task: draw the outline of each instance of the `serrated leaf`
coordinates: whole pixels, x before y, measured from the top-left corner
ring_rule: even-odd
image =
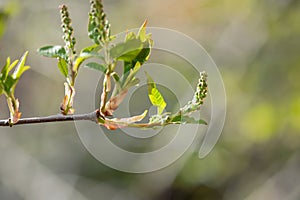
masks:
[[[85,67],[96,70],[100,71],[104,73],[105,73],[107,69],[105,65],[104,64],[100,64],[95,62],[90,62],[92,63],[87,63],[85,66]]]
[[[55,46],[46,46],[41,48],[37,50],[39,54],[45,56],[45,57],[56,58],[62,58],[66,60],[68,56],[67,56],[65,48],[62,46],[57,45]]]
[[[158,90],[157,88],[152,88],[150,95],[149,93],[149,98],[151,102],[154,106],[157,106],[158,110],[157,114],[161,114],[166,106],[166,103],[163,98],[161,94]]]
[[[162,95],[157,88],[156,85],[150,75],[146,72],[145,72],[147,77],[148,91],[148,95],[150,100],[152,104],[153,105],[157,107],[157,113],[158,115],[162,114],[162,113],[166,106],[167,105]]]
[[[58,67],[61,73],[66,77],[68,76],[68,64],[67,63],[64,59],[60,58],[58,60]]]

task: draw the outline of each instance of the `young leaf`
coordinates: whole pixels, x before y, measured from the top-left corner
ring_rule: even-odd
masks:
[[[178,115],[176,116],[172,118],[171,118],[170,122],[177,124],[187,124],[185,123],[194,124],[202,124],[207,125],[207,122],[201,119],[197,120],[192,117],[188,116],[184,116]]]
[[[138,62],[137,62],[132,70],[131,68],[130,71],[128,75],[126,77],[126,79],[125,79],[123,84],[122,85],[123,88],[128,88],[128,86],[132,81],[137,80],[139,80],[134,77],[139,70],[141,66],[142,65]]]
[[[85,67],[96,70],[100,71],[104,73],[105,73],[107,69],[105,65],[96,63],[94,62],[90,62],[92,63],[87,63],[85,66]]]
[[[62,58],[58,58],[58,67],[61,73],[66,77],[68,76],[68,66],[67,62],[63,59]]]
[[[15,85],[17,84],[18,79],[14,79],[11,75],[8,75],[6,78],[6,79],[3,86],[4,91],[7,95],[8,96],[14,92]]]
[[[124,118],[120,119],[116,118],[110,119],[105,120],[104,124],[101,125],[105,126],[107,129],[111,130],[115,130],[119,128],[124,128],[128,126],[133,123],[141,121],[146,115],[148,111],[146,109],[141,115],[135,116],[128,118]]]
[[[61,58],[67,60],[67,56],[65,48],[62,46],[57,45],[55,46],[46,46],[41,48],[37,50],[39,54],[45,56],[45,57],[56,58]]]
[[[110,75],[113,77],[115,83],[115,87],[116,91],[115,90],[113,94],[118,93],[121,89],[121,87],[120,78],[116,72],[114,72]]]
[[[106,113],[108,116],[112,116],[113,113],[119,106],[124,99],[126,95],[128,92],[128,90],[126,89],[121,91],[117,94],[117,95],[111,98],[107,103],[105,108],[106,112]]]
[[[19,79],[24,72],[30,68],[29,66],[25,66],[25,62],[28,54],[28,50],[27,52],[25,52],[18,63],[16,68],[12,76],[15,79]]]
[[[93,55],[90,53],[81,53],[76,59],[73,66],[73,70],[76,72],[77,72],[80,66],[83,62],[89,58],[91,58]]]
[[[163,111],[167,104],[166,103],[163,97],[157,88],[156,85],[153,80],[147,72],[145,72],[147,77],[148,91],[148,95],[150,100],[152,104],[153,105],[157,107],[157,113],[158,115],[162,114]]]
[[[10,65],[10,59],[8,56],[6,63],[6,65],[2,68],[1,75],[1,80],[5,80],[8,75],[8,74],[16,65],[16,64],[20,61],[16,60],[12,63]]]
[[[144,42],[147,40],[146,29],[147,24],[147,20],[145,20],[140,28],[138,32],[138,36],[141,41]]]

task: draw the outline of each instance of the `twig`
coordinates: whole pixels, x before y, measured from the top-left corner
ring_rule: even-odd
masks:
[[[17,123],[11,124],[9,123],[9,119],[5,120],[0,120],[0,126],[4,126],[5,127],[18,125],[33,124],[47,123],[54,122],[78,121],[89,121],[94,122],[98,124],[106,126],[104,125],[106,124],[115,125],[119,127],[124,127],[145,128],[152,128],[156,126],[162,126],[162,124],[160,123],[154,123],[150,124],[146,123],[132,123],[130,124],[122,122],[114,122],[109,119],[105,118],[101,116],[98,110],[95,111],[90,113],[85,114],[67,115],[60,114],[41,117],[21,118]],[[99,123],[98,120],[99,116],[101,119],[102,117],[103,123]]]
[[[93,112],[85,114],[68,115],[64,115],[60,114],[43,117],[39,117],[23,118],[19,119],[18,122],[13,124],[13,126],[17,125],[28,124],[32,124],[45,123],[54,122],[73,121],[78,121],[82,120],[91,121],[97,123],[98,123],[98,118],[99,114],[98,110]],[[0,120],[0,126],[11,126],[9,122],[9,120]]]

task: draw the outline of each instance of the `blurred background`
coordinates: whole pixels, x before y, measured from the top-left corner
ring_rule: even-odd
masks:
[[[145,174],[133,174],[120,172],[103,165],[89,154],[78,137],[74,123],[45,124],[10,128],[0,128],[0,200],[12,200],[59,199],[63,200],[76,199],[92,200],[97,199],[127,200],[144,199],[173,199],[212,200],[223,199],[227,200],[244,199],[250,200],[269,199],[300,200],[300,78],[300,0],[243,0],[195,0],[183,1],[175,0],[153,1],[121,0],[104,0],[104,8],[112,25],[112,32],[117,33],[137,27],[147,18],[150,26],[169,28],[182,32],[193,38],[205,48],[217,64],[225,84],[227,99],[227,115],[224,130],[216,146],[208,156],[200,160],[196,151],[190,151],[175,163],[158,171]],[[71,15],[79,49],[91,43],[86,33],[89,2],[65,0],[30,0],[22,1],[0,0],[0,61],[2,66],[8,56],[17,60],[26,50],[30,51],[27,63],[31,68],[20,81],[16,93],[21,102],[22,116],[44,116],[57,113],[63,94],[63,79],[56,67],[56,60],[44,58],[36,54],[36,49],[47,44],[62,44],[58,6],[63,3],[68,5]],[[0,97],[0,119],[7,119],[8,113],[4,97]],[[82,79],[89,77],[89,72],[82,72]]]

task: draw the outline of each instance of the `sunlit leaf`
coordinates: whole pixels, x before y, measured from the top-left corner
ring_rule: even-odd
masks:
[[[145,20],[140,28],[138,32],[138,36],[141,41],[144,42],[147,40],[146,29],[147,24],[147,20]]]
[[[28,50],[27,52],[25,52],[18,63],[16,68],[12,76],[15,79],[19,79],[24,72],[30,68],[29,66],[25,66],[26,59],[28,54]]]
[[[150,100],[152,104],[153,105],[157,107],[157,114],[161,114],[165,108],[167,104],[166,103],[162,95],[157,88],[156,85],[150,75],[146,72],[148,88],[148,95]]]
[[[94,55],[90,52],[91,53],[84,52],[86,53],[80,53],[80,54],[76,59],[74,63],[73,69],[76,73],[77,72],[80,66],[83,62],[89,58],[93,57]]]
[[[8,75],[9,72],[16,66],[19,61],[17,60],[16,60],[12,63],[10,65],[10,58],[8,57],[6,61],[6,65],[2,68],[1,75],[1,80],[5,80]]]

